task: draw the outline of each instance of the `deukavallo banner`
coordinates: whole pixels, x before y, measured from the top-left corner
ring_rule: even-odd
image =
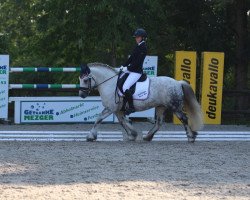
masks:
[[[188,82],[191,86],[195,93],[196,83],[196,63],[197,55],[195,51],[176,51],[175,54],[175,79],[178,80],[184,80]],[[181,123],[177,117],[175,115],[173,120],[174,124],[179,124]]]
[[[223,79],[224,63],[224,53],[222,52],[203,52],[202,56],[203,62],[203,73],[202,84],[201,105],[204,117],[204,123],[207,124],[221,124],[221,120],[222,98]]]

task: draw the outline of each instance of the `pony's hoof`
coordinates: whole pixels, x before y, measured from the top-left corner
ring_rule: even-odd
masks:
[[[97,138],[95,137],[87,137],[86,140],[88,142],[93,142],[97,140]]]
[[[92,138],[91,138],[87,138],[86,141],[89,142],[93,142],[97,140]]]
[[[147,141],[148,142],[152,141],[152,138],[147,136],[144,136],[143,139],[143,141]]]
[[[136,131],[131,131],[131,135],[135,138],[137,138],[138,134]]]
[[[130,141],[135,141],[136,139],[137,138],[133,136],[129,136],[128,139]]]
[[[190,143],[194,143],[198,134],[198,133],[194,131],[193,130],[191,135],[187,135],[188,141]]]
[[[92,142],[97,140],[97,132],[93,127],[88,135],[87,134],[86,141],[88,142]]]
[[[188,138],[188,142],[190,143],[194,143],[195,142],[195,138]]]

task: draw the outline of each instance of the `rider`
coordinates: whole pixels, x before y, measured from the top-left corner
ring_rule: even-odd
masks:
[[[123,91],[125,95],[124,101],[122,109],[124,111],[125,109],[125,114],[128,115],[136,111],[135,110],[133,103],[132,91],[130,90],[131,86],[135,84],[139,79],[143,73],[143,63],[147,53],[147,49],[146,42],[147,34],[145,30],[141,28],[138,28],[134,33],[133,38],[134,36],[137,44],[127,61],[120,68],[127,67],[127,69],[126,73],[129,73],[129,75],[124,83],[123,87]],[[125,106],[128,101],[129,107],[126,111],[124,106]]]

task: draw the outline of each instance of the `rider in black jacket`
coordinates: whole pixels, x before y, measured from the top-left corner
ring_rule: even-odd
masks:
[[[127,69],[131,72],[133,72],[141,74],[143,73],[143,68],[142,70],[143,63],[147,53],[147,49],[146,44],[144,40],[140,41],[142,42],[139,42],[132,52],[131,56],[128,59],[125,63],[124,66],[127,66]]]
[[[133,99],[132,95],[133,95],[130,89],[130,87],[136,83],[139,79],[141,76],[143,72],[143,63],[147,53],[147,48],[145,40],[146,40],[147,36],[147,34],[145,30],[140,28],[135,31],[134,35],[137,44],[127,61],[125,62],[123,66],[128,68],[127,69],[126,73],[129,73],[129,75],[125,82],[123,86],[123,91],[125,95],[122,110],[126,112],[124,113],[127,115],[136,111],[135,110],[133,103]],[[126,109],[125,108],[126,104],[128,101],[129,107],[130,108]]]

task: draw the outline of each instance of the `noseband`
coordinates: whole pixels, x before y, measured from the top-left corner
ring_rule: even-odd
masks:
[[[96,88],[97,87],[95,79],[89,74],[85,74],[81,76],[78,78],[83,79],[86,75],[88,78],[88,87],[80,87],[79,90],[83,92],[87,92],[88,94],[89,95],[91,91],[92,90]],[[95,84],[92,88],[91,85],[91,80],[92,78],[95,83]]]

